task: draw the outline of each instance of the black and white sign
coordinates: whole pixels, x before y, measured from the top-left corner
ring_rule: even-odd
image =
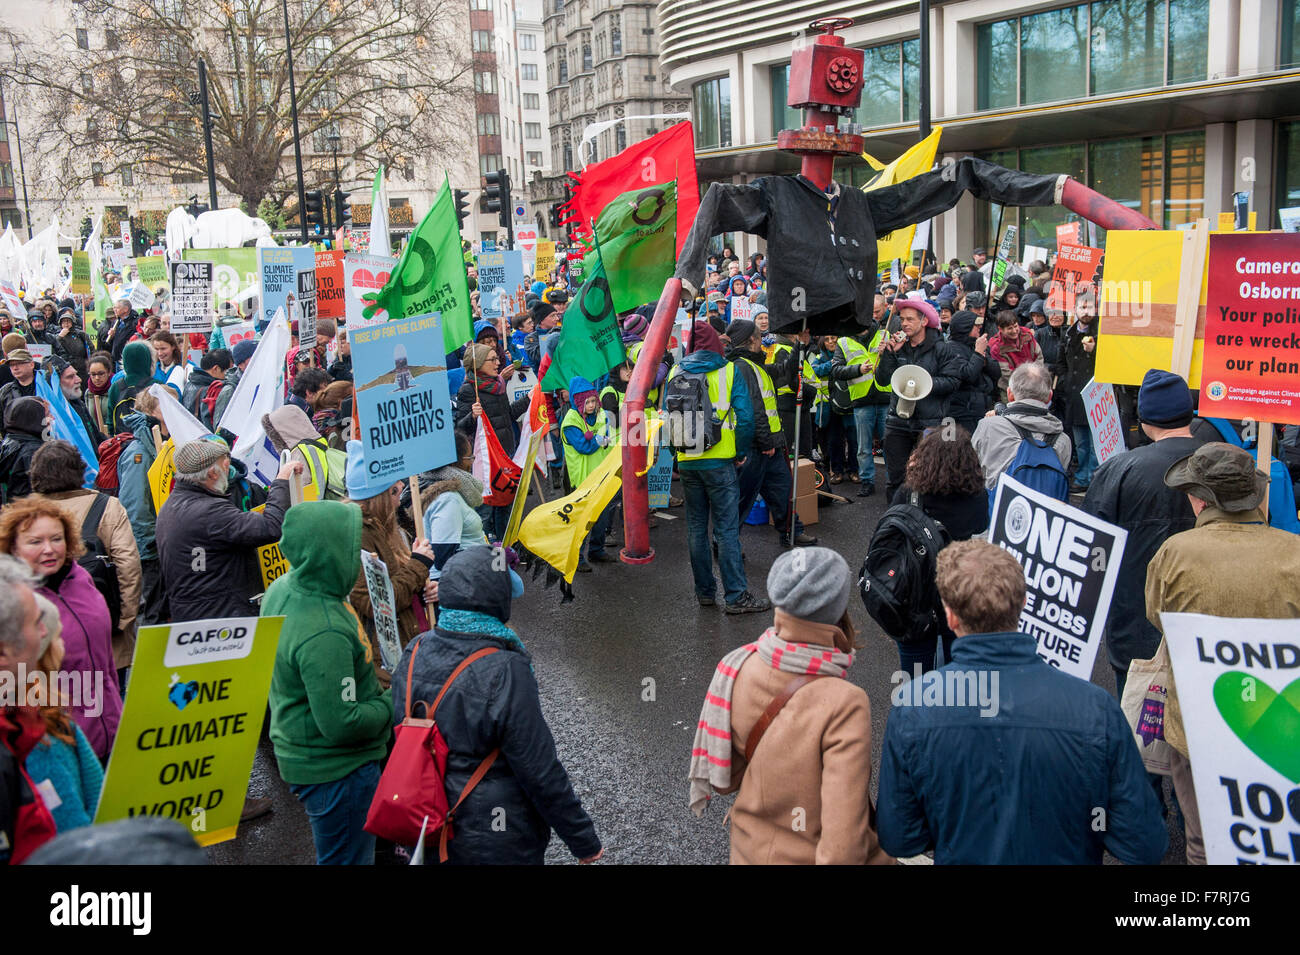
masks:
[[[317,312],[317,294],[316,269],[297,272],[299,320],[299,343],[305,343],[307,348],[314,347],[316,338]]]
[[[192,332],[209,333],[213,326],[212,302],[214,274],[213,262],[183,261],[171,263],[171,331],[176,332]]]
[[[999,479],[989,539],[1013,555],[1024,569],[1027,586],[1026,603],[1020,618],[1019,631],[1035,636],[1039,655],[1050,664],[1085,680],[1090,680],[1113,593],[1128,532],[1031,489],[1004,475]]]

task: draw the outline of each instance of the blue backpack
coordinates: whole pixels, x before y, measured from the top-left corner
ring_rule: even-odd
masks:
[[[1069,481],[1053,446],[1041,437],[1013,423],[1022,439],[1016,453],[1005,472],[1009,477],[1030,488],[1049,497],[1065,502],[1069,501]],[[996,487],[988,491],[991,519]]]

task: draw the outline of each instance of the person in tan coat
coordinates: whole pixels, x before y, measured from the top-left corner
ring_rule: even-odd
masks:
[[[1195,527],[1170,536],[1156,553],[1147,568],[1146,605],[1148,620],[1163,633],[1161,612],[1206,614],[1219,617],[1273,619],[1300,618],[1300,537],[1269,526],[1261,507],[1268,490],[1268,476],[1257,468],[1251,453],[1225,443],[1207,443],[1169,467],[1163,479],[1166,486],[1186,493],[1196,517]],[[1192,865],[1206,865],[1205,847],[1176,684],[1170,668],[1163,736],[1172,748],[1171,775],[1176,797],[1184,818],[1187,860]],[[1168,659],[1164,636],[1156,657]]]
[[[772,564],[767,587],[775,608],[773,625],[755,642],[730,653],[718,665],[702,711],[691,762],[691,808],[700,816],[713,793],[738,793],[730,812],[730,860],[732,864],[877,864],[894,862],[880,848],[873,824],[870,797],[871,759],[871,716],[867,693],[844,678],[854,656],[854,632],[847,610],[853,580],[845,560],[829,548],[809,547],[784,553]]]
[[[410,546],[397,524],[396,511],[401,483],[370,485],[364,484],[365,470],[359,440],[349,443],[347,478],[349,499],[359,505],[363,518],[361,548],[378,556],[387,568],[392,589],[400,642],[403,649],[415,636],[433,627],[433,614],[428,608],[437,600],[437,582],[429,580],[429,572],[434,563],[434,552],[426,540],[417,540]],[[392,679],[382,665],[382,655],[375,631],[374,612],[363,568],[350,594],[350,603],[361,621],[373,648],[373,660],[381,686],[388,688]]]
[[[140,604],[142,584],[141,564],[138,549],[127,512],[119,500],[111,495],[104,495],[106,504],[97,529],[97,536],[114,565],[120,594],[119,621],[111,637],[115,666],[120,672],[131,666],[135,642],[136,621]],[[51,441],[42,445],[33,456],[30,476],[34,492],[59,503],[70,515],[75,526],[80,529],[101,491],[83,488],[85,464],[76,448],[67,441]]]

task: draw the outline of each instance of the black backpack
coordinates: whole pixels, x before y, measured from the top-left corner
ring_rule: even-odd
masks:
[[[98,529],[109,500],[109,494],[97,493],[95,501],[88,512],[82,526],[81,533],[86,552],[78,559],[78,563],[89,573],[97,589],[106,601],[111,619],[112,628],[115,632],[120,623],[121,593],[116,567],[98,535]]]
[[[859,585],[861,596],[868,614],[892,639],[904,644],[931,640],[941,632],[944,616],[936,584],[936,554],[951,541],[944,526],[930,517],[916,504],[917,496],[913,493],[911,504],[894,505],[887,510],[874,531],[860,572]]]
[[[717,416],[709,395],[707,372],[687,372],[682,370],[668,379],[663,386],[666,442],[674,450],[698,454],[708,450],[721,440],[722,422]]]

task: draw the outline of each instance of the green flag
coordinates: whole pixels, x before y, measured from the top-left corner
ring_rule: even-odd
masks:
[[[541,383],[544,391],[568,387],[571,377],[580,376],[594,381],[624,361],[626,356],[609,287],[602,265],[597,261],[589,264],[589,277],[578,291],[566,310],[551,365]]]
[[[659,299],[666,281],[672,277],[675,267],[675,253],[677,202],[676,181],[672,181],[623,193],[608,204],[595,221],[593,229],[607,276],[615,311],[623,313]],[[595,256],[588,256],[589,266]]]
[[[445,350],[450,353],[472,339],[472,321],[467,277],[462,257],[459,230],[449,182],[445,180],[430,210],[410,238],[387,284],[377,292],[364,294],[361,299],[368,303],[362,314],[369,319],[378,308],[385,309],[389,321],[414,317],[434,312],[441,312]]]

